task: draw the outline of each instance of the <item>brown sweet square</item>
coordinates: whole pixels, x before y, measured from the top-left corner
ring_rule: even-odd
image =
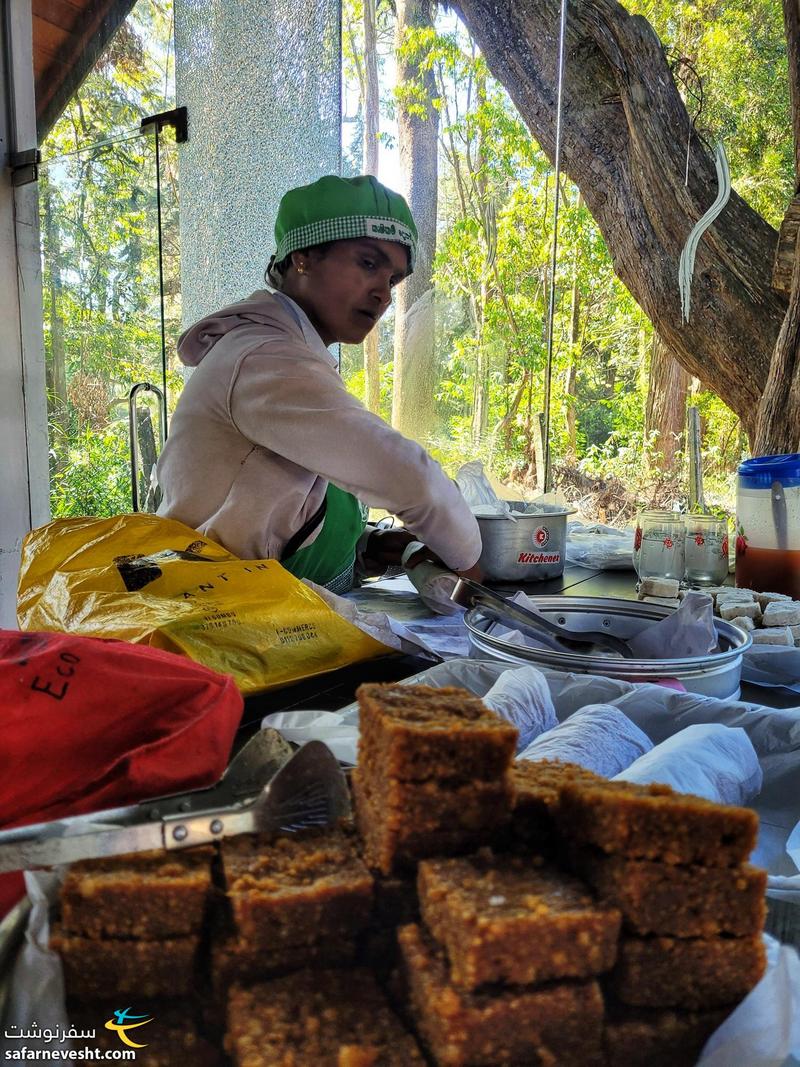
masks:
[[[424,1062],[415,1041],[392,1012],[374,978],[367,970],[309,970],[247,988],[234,987],[229,995],[226,1047],[236,1067],[396,1067],[422,1067]]]
[[[618,963],[609,977],[609,985],[620,1002],[645,1007],[674,1007],[699,1010],[736,1004],[743,999],[763,975],[766,965],[765,949],[762,937],[758,935],[753,937],[704,939],[655,937],[649,938],[624,937],[620,942]]]
[[[450,785],[432,780],[424,782],[401,782],[391,779],[378,784],[377,792],[373,792],[372,783],[357,768],[351,777],[356,813],[356,823],[363,840],[364,859],[370,867],[387,875],[413,866],[420,858],[466,852],[493,841],[508,820],[510,795],[506,779]]]
[[[674,864],[730,867],[745,863],[755,845],[758,828],[758,816],[750,809],[719,804],[694,796],[677,793],[668,786],[656,784],[642,785],[620,781],[602,780],[598,783],[566,782],[560,790],[558,820],[560,832],[568,839],[597,847],[606,852]]]
[[[572,866],[596,891],[601,898],[620,909],[625,926],[635,933],[709,938],[722,934],[744,937],[758,933],[764,927],[766,872],[747,863],[735,868],[702,867],[697,865],[682,866],[647,860],[633,860],[617,855],[608,855],[594,849],[579,849],[571,852]]]
[[[181,851],[154,851],[81,861],[72,865],[67,872],[61,891],[61,924],[64,933],[94,938],[121,938],[154,939],[186,936],[200,932],[211,885],[211,864],[214,854],[213,847],[203,847]]]
[[[357,690],[360,713],[359,767],[371,781],[393,778],[403,781],[421,781],[435,779],[470,782],[474,780],[491,780],[503,777],[509,768],[516,746],[517,730],[466,690],[450,687],[440,689],[423,686],[365,684]]]
[[[112,991],[119,995],[143,998],[176,997],[187,995],[192,988],[195,959],[199,943],[199,936],[171,939],[152,940],[94,939],[65,935],[56,923],[51,934],[50,947],[61,956],[67,996],[81,1001],[106,999]]]
[[[340,967],[352,965],[356,958],[357,947],[355,941],[338,938],[319,940],[311,944],[297,945],[279,945],[272,949],[256,946],[234,933],[223,934],[217,930],[212,941],[210,966],[212,987],[217,991],[227,991],[234,982],[248,983],[312,967]]]
[[[428,929],[447,952],[453,985],[470,990],[491,983],[526,985],[554,979],[593,977],[613,967],[621,919],[618,910],[596,903],[585,885],[553,868],[518,857],[495,858],[489,854],[460,859],[427,860],[420,863],[418,877],[421,914]]]
[[[569,781],[585,782],[591,784],[604,781],[601,777],[576,764],[550,760],[515,760],[512,766],[511,775],[513,795],[512,804],[512,833],[518,841],[534,849],[551,851],[555,845],[556,833],[556,817],[559,807],[560,792],[562,785]]]
[[[686,1012],[673,1010],[639,1009],[614,1006],[606,1020],[604,1042],[608,1067],[694,1067],[701,1052],[708,1039],[727,1017],[731,1009],[722,1009],[694,1012]]]
[[[597,981],[551,983],[543,986],[496,989],[490,994],[471,993],[458,990],[450,981],[444,954],[419,926],[409,924],[398,933],[413,1019],[438,1064],[444,1067],[503,1067],[523,1064],[527,1067],[596,1067],[603,1063],[602,1040],[603,1001]]]
[[[245,835],[223,840],[221,850],[225,883],[238,935],[253,946],[275,951],[287,946],[312,944],[323,939],[351,940],[369,923],[372,900],[372,877],[358,855],[355,835],[346,828],[334,827],[283,835]]]

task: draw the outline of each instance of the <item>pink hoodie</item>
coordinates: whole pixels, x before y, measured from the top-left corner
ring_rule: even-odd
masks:
[[[475,565],[482,549],[477,523],[457,487],[421,446],[399,434],[347,392],[336,368],[336,363],[300,307],[284,295],[263,290],[198,322],[181,336],[178,353],[185,364],[197,367],[187,382],[171,422],[170,434],[158,465],[158,480],[164,496],[158,513],[185,522],[244,559],[278,558],[291,536],[317,512],[329,481],[356,495],[366,505],[393,513],[455,571]]]

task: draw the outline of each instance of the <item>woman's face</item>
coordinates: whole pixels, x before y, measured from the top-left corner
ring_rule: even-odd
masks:
[[[324,252],[312,248],[307,252],[294,252],[283,291],[298,302],[309,317],[326,345],[336,342],[357,344],[362,342],[390,305],[393,287],[405,278],[408,270],[408,253],[405,246],[397,242],[366,238],[337,241]]]

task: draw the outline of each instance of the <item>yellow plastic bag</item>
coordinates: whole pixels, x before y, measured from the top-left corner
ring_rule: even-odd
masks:
[[[18,618],[21,629],[71,632],[89,636],[124,639],[184,654],[213,669],[232,675],[243,694],[266,690],[392,651],[335,613],[314,592],[273,560],[243,561],[182,523],[148,514],[128,514],[108,519],[78,518],[57,520],[29,533],[23,545],[18,592]]]

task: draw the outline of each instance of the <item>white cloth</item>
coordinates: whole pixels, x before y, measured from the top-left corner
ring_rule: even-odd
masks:
[[[746,804],[761,791],[763,776],[756,752],[746,732],[741,728],[715,723],[691,725],[665,740],[616,776],[620,779],[643,784],[654,782],[669,785],[680,792],[694,794],[716,802],[737,805]]]
[[[197,323],[180,338],[179,354],[184,363],[197,367],[187,382],[171,422],[170,434],[158,465],[158,480],[164,494],[159,514],[185,522],[245,559],[279,558],[289,538],[318,512],[329,481],[357,496],[364,504],[392,512],[455,571],[474,566],[481,552],[480,530],[457,486],[422,447],[398,433],[349,394],[338,373],[335,360],[300,307],[284,295],[264,290]],[[312,543],[318,530],[304,543]]]
[[[517,751],[523,750],[537,737],[559,725],[548,684],[542,672],[531,666],[524,666],[517,669],[510,669],[503,673],[482,699],[485,704],[519,729]]]
[[[649,737],[623,713],[611,705],[591,704],[580,708],[558,726],[535,739],[517,758],[539,760],[546,759],[574,763],[605,777],[613,777],[630,765],[653,747]]]

